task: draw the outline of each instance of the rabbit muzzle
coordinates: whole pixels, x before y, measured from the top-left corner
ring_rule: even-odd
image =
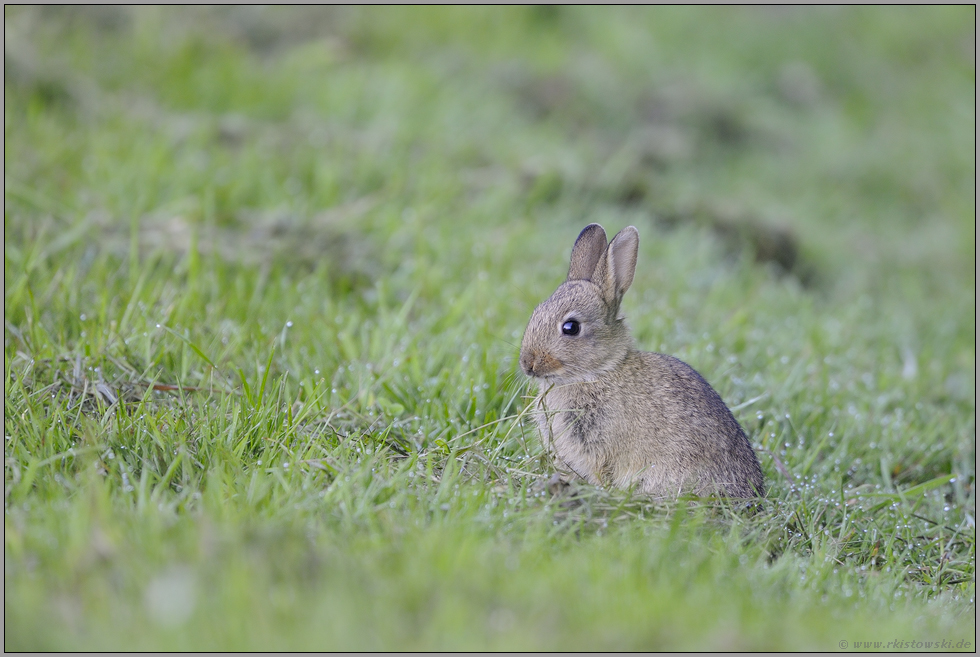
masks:
[[[561,369],[562,363],[550,354],[536,350],[529,350],[522,353],[520,357],[520,364],[523,370],[528,376],[536,378],[543,378],[556,373]]]

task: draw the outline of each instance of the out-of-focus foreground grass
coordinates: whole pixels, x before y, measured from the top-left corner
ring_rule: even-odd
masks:
[[[5,9],[4,344],[5,650],[447,649],[840,649],[862,641],[975,641],[975,8],[735,9],[731,8],[13,8]],[[770,496],[754,515],[717,500],[648,501],[583,485],[557,499],[545,491],[551,468],[523,414],[530,389],[516,366],[517,345],[530,312],[562,280],[572,240],[590,221],[641,230],[640,265],[623,307],[640,346],[688,360],[719,390],[751,437],[766,473]]]

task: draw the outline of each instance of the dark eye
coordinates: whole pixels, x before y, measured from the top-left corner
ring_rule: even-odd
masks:
[[[562,334],[567,335],[574,336],[580,334],[580,323],[574,320],[570,320],[565,322],[562,326]]]

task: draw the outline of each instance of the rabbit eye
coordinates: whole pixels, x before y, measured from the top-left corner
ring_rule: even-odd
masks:
[[[562,326],[562,334],[567,335],[574,336],[580,334],[580,323],[574,320],[570,320],[565,322]]]

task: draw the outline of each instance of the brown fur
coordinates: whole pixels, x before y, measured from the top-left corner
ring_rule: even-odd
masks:
[[[578,476],[594,484],[622,487],[636,485],[639,491],[655,497],[669,497],[688,492],[746,498],[764,495],[762,471],[744,432],[716,391],[690,366],[668,355],[637,351],[618,309],[623,296],[632,283],[638,248],[638,233],[632,225],[619,233],[607,246],[604,229],[594,223],[583,230],[573,248],[567,281],[534,311],[523,338],[520,361],[524,373],[539,380],[540,390],[535,413],[541,436],[565,476]],[[563,335],[562,325],[569,320],[579,322],[579,335]]]

